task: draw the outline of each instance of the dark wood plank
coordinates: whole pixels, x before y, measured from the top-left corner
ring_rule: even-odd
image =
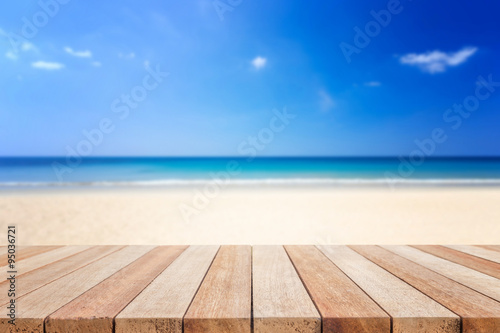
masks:
[[[166,268],[185,250],[187,246],[159,246],[141,257],[61,308],[49,316],[45,321],[45,333],[63,333],[67,332],[80,333],[114,333],[113,321],[115,316],[128,304],[157,276]]]
[[[251,333],[251,246],[222,246],[219,251],[184,318],[184,333],[210,332],[226,333]]]
[[[350,246],[354,250],[405,281],[457,314],[462,318],[462,326],[463,332],[482,332],[487,333],[496,332],[500,332],[500,303],[465,286],[455,281],[378,246]]]
[[[500,279],[500,264],[481,258],[468,254],[448,248],[443,246],[437,245],[414,245],[412,246],[420,250],[434,255],[439,257],[456,263],[494,277]]]
[[[391,326],[390,317],[362,290],[314,246],[286,246],[285,248],[299,275],[321,315],[324,333],[337,332],[391,332]]]

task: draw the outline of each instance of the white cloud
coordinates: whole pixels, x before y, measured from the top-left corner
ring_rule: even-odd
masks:
[[[378,81],[372,81],[364,83],[365,86],[372,87],[378,87],[382,84]]]
[[[95,67],[99,67],[102,66],[101,62],[97,61],[94,61],[90,64]]]
[[[135,53],[131,52],[132,53],[126,54],[120,53],[118,54],[119,58],[130,59],[131,59],[135,58]]]
[[[31,64],[33,68],[41,69],[46,70],[58,70],[64,68],[64,64],[54,62],[36,61],[38,62],[34,62]]]
[[[7,51],[5,55],[5,57],[12,60],[16,60],[18,59],[18,55],[15,53],[11,51]]]
[[[32,43],[28,42],[23,42],[21,45],[21,50],[26,52],[27,51],[31,51],[29,50],[35,51],[37,50],[35,46]]]
[[[335,103],[332,97],[325,90],[321,90],[318,92],[319,98],[319,103],[321,111],[326,113],[330,111],[335,105]]]
[[[67,53],[73,56],[78,57],[87,58],[91,58],[92,56],[92,52],[88,50],[82,51],[76,51],[69,47],[65,47],[64,50]]]
[[[252,60],[251,63],[254,67],[255,68],[258,70],[262,68],[266,65],[267,61],[267,59],[263,57],[258,56]]]
[[[476,47],[466,47],[456,52],[449,52],[447,53],[437,50],[430,52],[419,54],[413,53],[405,55],[400,58],[400,63],[419,67],[422,71],[434,74],[432,73],[444,72],[449,67],[456,66],[463,63],[478,50]]]

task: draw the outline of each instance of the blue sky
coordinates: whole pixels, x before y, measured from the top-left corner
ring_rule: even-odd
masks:
[[[42,1],[4,1],[0,18],[0,156],[63,156],[80,148],[91,156],[149,155],[158,156],[238,156],[240,145],[268,129],[277,109],[295,115],[284,128],[268,137],[259,152],[259,156],[379,156],[408,155],[419,147],[415,141],[430,142],[434,129],[441,129],[447,140],[434,143],[433,155],[500,155],[500,83],[500,45],[499,4],[491,0],[479,5],[469,1],[429,1],[425,0],[357,1],[340,0],[315,2],[276,0],[110,1],[42,0]],[[465,102],[471,111],[453,111],[453,105]],[[86,143],[85,131],[95,134],[90,148]],[[494,83],[478,87],[479,76]],[[124,102],[123,95],[135,96],[130,105]],[[163,73],[157,81],[150,73],[159,71]]]

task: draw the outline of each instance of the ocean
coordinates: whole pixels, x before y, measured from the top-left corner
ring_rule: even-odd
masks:
[[[362,185],[379,184],[396,185],[400,184],[429,185],[500,185],[500,158],[430,158],[418,160],[405,158],[258,158],[251,160],[243,158],[152,158],[110,157],[77,159],[37,157],[24,157],[20,158],[0,158],[0,188],[27,187],[91,186],[109,187],[114,186],[179,186],[205,184],[210,181],[226,184],[253,185],[287,185],[291,184],[316,185]]]

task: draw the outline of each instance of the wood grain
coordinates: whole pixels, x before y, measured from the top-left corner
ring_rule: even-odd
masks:
[[[9,324],[6,312],[0,312],[0,331],[9,333],[18,332],[44,333],[44,319],[52,313],[121,269],[134,261],[154,248],[153,246],[128,246],[99,260],[50,283],[28,294],[17,299],[17,317],[15,326]]]
[[[73,255],[88,249],[92,246],[65,246],[55,249],[27,258],[21,261],[16,264],[17,268],[18,276],[29,272],[62,259]],[[0,267],[0,271],[8,271],[7,266]]]
[[[384,248],[392,252],[451,279],[492,298],[500,302],[500,280],[490,276],[474,270],[427,253],[424,252],[412,247],[406,246],[392,245],[390,246],[381,246]]]
[[[283,333],[290,332],[321,333],[321,318],[295,270],[287,254],[282,246],[254,246],[252,255],[253,293],[253,323],[255,333]]]
[[[16,263],[24,259],[40,254],[50,251],[54,249],[62,247],[63,246],[17,246],[15,256]],[[2,247],[2,253],[0,257],[0,266],[6,266],[8,263],[7,251],[7,247]]]
[[[115,316],[131,301],[157,276],[166,268],[185,250],[187,246],[159,246],[144,255],[61,308],[49,316],[45,321],[45,333],[63,333],[67,332],[80,333],[114,333],[113,321]]]
[[[391,332],[390,317],[352,281],[314,246],[286,246],[285,248],[297,271],[322,317],[324,333],[337,332]]]
[[[161,332],[182,333],[183,318],[211,264],[219,248],[218,246],[190,246],[122,311],[115,317],[115,332],[120,333],[140,332],[149,333]]]
[[[209,332],[230,333],[251,333],[251,246],[222,246],[215,258],[209,270],[184,318],[184,332],[189,333]]]
[[[392,317],[392,332],[397,333],[426,332],[460,332],[460,318],[456,315],[424,294],[346,246],[319,246],[318,248],[339,268]]]
[[[500,332],[500,303],[463,285],[387,250],[377,246],[350,246],[354,250],[411,285],[443,305],[458,315],[462,318],[462,326],[463,332],[482,332],[487,333],[496,332]]]
[[[78,269],[118,250],[119,250],[125,246],[97,246],[78,253],[72,256],[64,258],[60,260],[24,274],[18,277],[17,280],[16,297],[20,297],[29,293],[53,281]],[[7,294],[9,283],[8,281],[3,281],[0,285],[0,306],[8,303],[10,299]]]
[[[490,250],[496,251],[500,251],[500,245],[475,245],[478,247]]]
[[[500,252],[495,251],[478,247],[467,245],[447,245],[446,247],[450,248],[472,255],[488,260],[498,263],[500,263]]]
[[[448,248],[443,246],[437,245],[414,245],[412,246],[420,250],[434,255],[439,257],[456,263],[494,277],[500,279],[500,264],[478,257]]]

